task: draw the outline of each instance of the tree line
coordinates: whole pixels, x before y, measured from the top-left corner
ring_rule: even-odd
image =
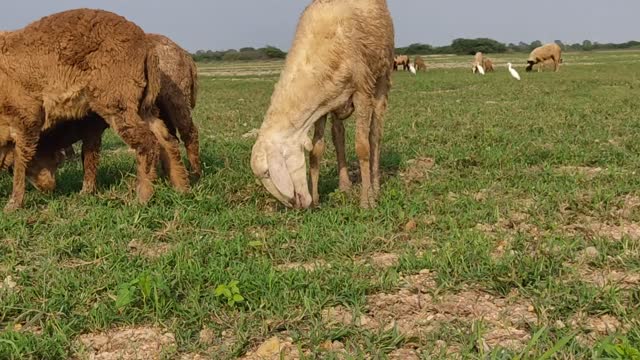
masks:
[[[486,53],[505,53],[510,52],[527,53],[543,44],[540,40],[529,43],[523,42],[505,44],[489,38],[466,39],[460,38],[455,40],[448,46],[433,46],[428,44],[416,43],[396,49],[396,54],[413,55],[449,54],[464,55],[472,55],[479,51]],[[198,62],[264,60],[284,59],[287,54],[279,48],[272,46],[268,46],[261,48],[244,47],[238,50],[232,49],[223,51],[199,50],[192,54],[193,59]],[[640,48],[640,41],[631,41],[623,43],[599,43],[586,40],[581,43],[565,44],[559,40],[554,41],[565,51],[584,51],[629,49]]]
[[[241,48],[240,50],[232,49],[223,51],[199,50],[192,54],[194,61],[199,62],[227,61],[258,60],[262,60],[283,59],[286,57],[286,53],[277,47],[271,46],[267,46],[262,48],[257,49],[250,47]]]

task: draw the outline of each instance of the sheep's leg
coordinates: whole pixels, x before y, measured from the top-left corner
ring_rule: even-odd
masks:
[[[35,154],[40,134],[39,131],[22,131],[20,136],[18,136],[15,140],[13,172],[13,187],[11,196],[4,209],[5,212],[12,212],[22,207],[24,203],[24,199],[26,184],[26,174],[27,166]]]
[[[157,139],[160,145],[160,156],[164,167],[174,188],[180,192],[186,192],[189,188],[188,174],[181,160],[178,141],[175,137],[170,134],[162,120],[153,117],[148,119],[147,119],[151,130]]]
[[[198,130],[193,122],[189,105],[180,99],[177,103],[175,100],[168,104],[166,100],[161,100],[161,118],[164,120],[172,135],[175,136],[175,130],[170,127],[177,128],[180,138],[184,144],[189,162],[193,180],[198,180],[202,175],[202,168],[200,159],[199,138]]]
[[[139,115],[131,106],[130,110],[120,113],[112,113],[100,110],[100,108],[93,108],[112,128],[122,139],[125,143],[135,150],[137,159],[137,177],[138,181],[136,189],[139,202],[144,203],[148,202],[153,194],[153,182],[157,176],[156,167],[159,156],[159,147],[156,139],[148,124]]]
[[[96,185],[97,171],[100,158],[100,151],[102,140],[102,136],[108,125],[103,120],[96,117],[91,119],[92,123],[91,130],[85,134],[82,140],[82,150],[81,154],[83,166],[83,184],[81,194],[91,194],[96,192]]]
[[[344,192],[348,192],[352,185],[348,172],[348,165],[346,160],[345,141],[345,130],[344,121],[334,118],[332,120],[332,139],[336,152],[339,177],[339,189]]]
[[[319,204],[319,193],[318,188],[319,182],[320,164],[325,148],[324,134],[327,116],[325,115],[316,121],[315,126],[312,144],[313,146],[309,156],[312,200],[313,205],[316,206]]]
[[[372,117],[371,130],[369,138],[371,146],[371,165],[372,187],[374,194],[374,196],[377,200],[380,190],[380,166],[381,144],[383,134],[384,122],[384,116],[386,112],[388,101],[388,94],[390,79],[389,79],[379,81],[376,90],[376,95],[374,112]]]
[[[362,180],[360,204],[362,208],[371,208],[375,207],[375,200],[371,182],[371,155],[370,136],[373,112],[372,98],[362,94],[356,94],[354,97],[354,103],[356,111],[356,152],[359,159],[359,163]]]

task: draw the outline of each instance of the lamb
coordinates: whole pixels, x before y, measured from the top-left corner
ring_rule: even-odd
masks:
[[[360,205],[365,208],[375,206],[375,200],[380,188],[380,147],[383,125],[383,116],[386,111],[388,95],[391,84],[391,74],[394,57],[394,32],[392,20],[385,0],[314,0],[305,10],[299,22],[294,41],[279,80],[252,152],[251,165],[254,174],[260,179],[267,190],[285,205],[300,208],[308,208],[312,202],[307,182],[305,150],[318,153],[319,142],[313,144],[308,136],[309,130],[325,115],[353,104],[356,115],[356,152],[359,159],[362,181]]]
[[[485,72],[492,72],[494,71],[494,67],[493,62],[492,60],[488,58],[484,58],[483,61],[483,65]]]
[[[161,85],[157,56],[149,45],[144,33],[138,26],[115,14],[101,10],[80,9],[66,11],[45,17],[23,28],[0,37],[0,80],[3,85],[0,95],[0,117],[5,117],[9,130],[10,139],[14,144],[13,191],[4,211],[13,211],[23,206],[27,166],[34,155],[41,132],[69,119],[81,119],[92,111],[104,119],[137,154],[138,172],[137,194],[139,202],[146,203],[153,194],[153,182],[156,177],[156,165],[160,150],[152,130],[166,130],[161,121],[152,120],[153,107]]]
[[[544,66],[544,62],[548,60],[552,60],[554,64],[554,71],[558,73],[560,65],[562,61],[562,49],[558,44],[554,43],[550,43],[542,46],[535,49],[531,52],[527,61],[528,65],[525,70],[528,72],[532,71],[534,65],[539,64],[538,68],[538,72],[542,71],[542,67]]]
[[[422,57],[423,56],[416,56],[414,60],[416,70],[419,71],[426,71],[427,69],[426,63]]]
[[[408,56],[406,55],[398,55],[394,57],[393,70],[397,71],[401,65],[402,69],[406,71],[407,70],[409,69],[409,65],[410,61]]]
[[[191,118],[191,109],[195,107],[197,92],[197,68],[190,55],[167,37],[155,34],[148,34],[147,38],[151,42],[159,56],[161,76],[161,87],[156,103],[160,110],[160,115],[173,138],[177,129],[184,143],[194,177],[199,178],[201,174],[201,168],[199,156],[198,132]],[[90,114],[81,122],[65,122],[42,134],[35,157],[28,167],[27,174],[29,181],[37,188],[44,191],[52,191],[56,186],[55,173],[59,165],[64,158],[61,154],[60,149],[69,147],[77,141],[82,141],[82,154],[84,170],[84,177],[82,193],[93,193],[96,188],[96,179],[102,133],[108,126],[97,114]],[[166,155],[167,150],[165,145],[161,140],[161,157],[163,166],[170,174],[179,174],[171,181],[179,190],[186,178],[186,171],[180,164],[176,167]]]
[[[479,66],[483,66],[483,58],[484,60],[483,53],[481,52],[476,52],[476,54],[474,56],[474,61],[472,67],[472,72],[475,74],[478,70],[479,72]]]

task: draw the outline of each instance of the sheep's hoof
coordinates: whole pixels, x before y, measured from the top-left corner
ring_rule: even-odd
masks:
[[[366,209],[372,209],[376,207],[377,206],[375,198],[373,196],[369,195],[370,196],[365,196],[361,198],[360,205],[361,208]]]
[[[16,211],[21,208],[21,204],[20,204],[16,201],[13,199],[11,199],[6,205],[4,208],[4,212],[7,213],[11,213]]]
[[[352,186],[352,184],[350,180],[345,180],[347,181],[340,181],[339,184],[339,190],[342,192],[348,192],[351,190]]]
[[[138,201],[140,204],[144,204],[148,203],[151,198],[152,197],[154,192],[153,187],[150,183],[139,183],[136,190],[137,190]]]

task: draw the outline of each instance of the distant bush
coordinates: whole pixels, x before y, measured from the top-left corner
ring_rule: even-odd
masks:
[[[263,48],[257,49],[250,47],[244,47],[239,50],[232,49],[224,51],[199,50],[192,54],[193,61],[202,62],[225,61],[242,61],[259,60],[282,59],[286,57],[286,53],[274,46],[267,46]]]

